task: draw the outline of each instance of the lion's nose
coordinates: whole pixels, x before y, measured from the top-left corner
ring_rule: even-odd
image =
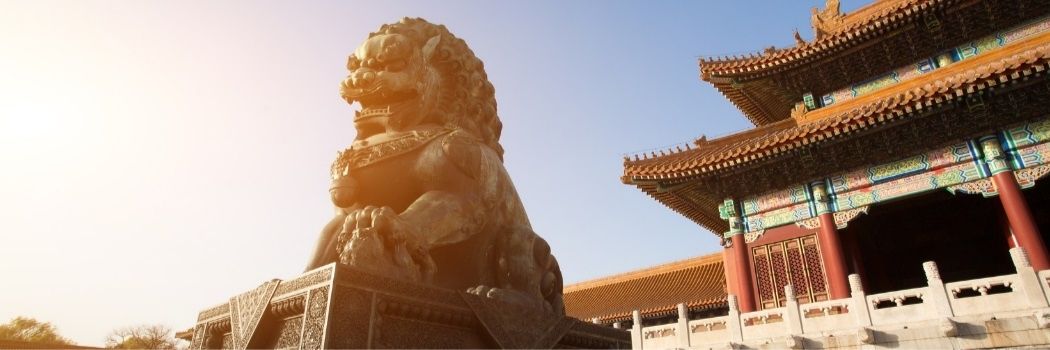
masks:
[[[362,88],[370,86],[374,81],[376,76],[375,72],[368,70],[360,70],[353,73],[351,77],[352,83],[354,87],[358,88]]]

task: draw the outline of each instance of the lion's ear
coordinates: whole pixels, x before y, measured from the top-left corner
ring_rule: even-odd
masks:
[[[430,60],[434,52],[436,47],[440,41],[440,35],[436,35],[429,39],[422,49],[422,53],[424,60]]]

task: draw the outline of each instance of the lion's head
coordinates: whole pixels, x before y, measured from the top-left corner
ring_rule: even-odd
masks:
[[[435,124],[468,131],[502,156],[503,150],[499,142],[502,125],[498,117],[493,86],[488,80],[483,64],[461,38],[457,38],[442,25],[436,25],[419,18],[405,18],[397,23],[384,25],[367,39],[349,58],[347,66],[350,72],[341,87],[342,97],[349,103],[359,102],[361,109],[354,115],[359,140],[379,133],[406,130],[421,124]]]

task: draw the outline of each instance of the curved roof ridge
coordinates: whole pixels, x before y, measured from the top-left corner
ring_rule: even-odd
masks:
[[[891,22],[897,22],[920,15],[923,11],[935,7],[932,5],[946,0],[885,0],[872,3],[847,14],[841,14],[841,22],[833,32],[826,33],[823,37],[782,49],[747,54],[742,56],[722,57],[700,57],[701,77],[709,81],[712,75],[730,75],[764,70],[789,63],[819,56],[818,52],[837,49],[859,37],[863,37],[863,33],[883,27]]]

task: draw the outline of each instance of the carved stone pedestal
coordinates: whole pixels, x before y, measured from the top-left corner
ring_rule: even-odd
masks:
[[[252,348],[549,348],[630,348],[629,332],[583,322],[572,318],[545,313],[541,310],[528,310],[512,305],[462,292],[384,278],[341,265],[329,264],[287,281],[275,280],[264,283],[255,289],[233,297],[228,302],[201,312],[193,331],[192,349],[226,348],[239,349]]]

